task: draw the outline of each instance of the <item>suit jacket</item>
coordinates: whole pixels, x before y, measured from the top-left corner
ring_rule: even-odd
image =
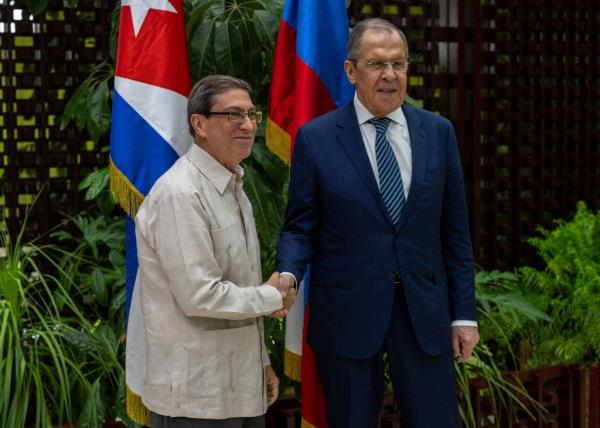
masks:
[[[451,350],[451,320],[476,320],[476,304],[474,292],[474,267],[463,181],[455,133],[450,122],[436,114],[406,105],[402,107],[407,121],[411,143],[413,168],[411,187],[397,230],[391,224],[363,143],[354,106],[352,101],[343,107],[311,121],[299,130],[296,139],[291,170],[288,205],[277,253],[277,270],[291,272],[300,281],[310,261],[310,276],[308,341],[315,351],[344,358],[369,358],[379,351],[388,329],[394,297],[396,274],[401,278],[413,328],[423,350],[432,356]]]

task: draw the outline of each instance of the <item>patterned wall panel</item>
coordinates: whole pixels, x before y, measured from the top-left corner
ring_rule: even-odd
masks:
[[[82,0],[76,9],[64,7],[62,1],[51,0],[47,12],[33,18],[27,15],[26,0],[0,1],[0,149],[2,156],[0,167],[0,203],[3,219],[13,235],[20,228],[27,209],[38,194],[39,198],[32,210],[27,229],[28,237],[33,237],[40,232],[48,230],[64,217],[62,213],[74,213],[83,208],[83,201],[77,187],[82,178],[94,167],[106,164],[106,154],[100,152],[99,145],[73,126],[61,131],[59,126],[61,113],[78,84],[88,75],[89,67],[103,60],[108,52],[108,31],[110,24],[111,2]]]
[[[552,219],[571,217],[577,201],[583,200],[596,209],[600,207],[600,164],[599,129],[600,109],[597,99],[600,94],[598,57],[600,40],[596,31],[600,23],[600,16],[596,1],[540,1],[522,2],[513,0],[490,2],[478,5],[474,38],[474,74],[478,76],[475,95],[477,106],[473,131],[480,146],[479,153],[481,164],[478,175],[478,207],[481,220],[475,230],[480,257],[488,266],[520,264],[533,258],[533,250],[522,241],[534,234],[537,225],[552,226]]]

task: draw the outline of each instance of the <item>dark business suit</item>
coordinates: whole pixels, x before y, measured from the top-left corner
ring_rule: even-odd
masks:
[[[438,406],[428,402],[431,391],[422,391],[444,384],[437,400],[450,400],[448,414],[437,419],[426,419],[419,426],[431,426],[456,415],[451,352],[451,320],[476,320],[473,273],[473,260],[463,182],[455,134],[449,121],[437,115],[405,104],[403,108],[410,135],[413,171],[410,191],[397,228],[391,224],[363,143],[353,103],[307,123],[297,134],[292,164],[287,211],[277,255],[277,270],[290,273],[301,279],[308,263],[312,263],[310,281],[308,341],[318,355],[340,359],[357,360],[371,358],[384,349],[390,353],[396,376],[394,384],[404,415],[414,413],[419,419],[427,406]],[[327,377],[330,371],[319,364],[327,398]],[[402,361],[394,364],[395,352],[402,352]],[[455,426],[453,420],[444,426]],[[398,384],[402,376],[406,382]]]

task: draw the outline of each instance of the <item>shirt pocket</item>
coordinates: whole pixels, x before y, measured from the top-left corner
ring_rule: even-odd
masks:
[[[210,234],[213,248],[214,257],[223,275],[224,279],[230,279],[229,274],[232,269],[232,264],[236,257],[236,253],[241,236],[240,224],[233,223],[227,226],[210,230]]]
[[[232,247],[236,245],[236,241],[240,241],[239,240],[241,236],[241,231],[238,224],[234,222],[232,224],[222,227],[210,230],[210,234],[212,242],[213,248],[215,251],[226,251],[231,250]]]
[[[235,328],[206,331],[199,332],[197,345],[187,346],[188,394],[191,399],[240,394],[263,394],[263,373],[261,336],[257,325],[253,323],[252,325]]]

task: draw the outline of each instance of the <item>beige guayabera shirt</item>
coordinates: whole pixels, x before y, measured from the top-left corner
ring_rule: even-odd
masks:
[[[279,292],[269,285],[262,285],[259,248],[251,206],[242,188],[243,169],[238,166],[233,174],[199,147],[193,145],[156,183],[142,205],[136,217],[136,236],[139,266],[138,279],[140,287],[146,346],[142,400],[149,409],[161,415],[213,419],[257,416],[265,413],[267,408],[263,366],[270,364],[264,343],[262,316],[281,309],[282,302]]]

